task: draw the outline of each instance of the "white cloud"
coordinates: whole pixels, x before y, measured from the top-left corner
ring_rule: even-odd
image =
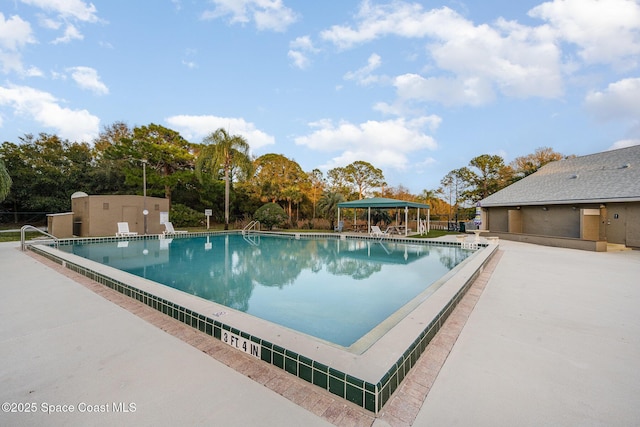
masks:
[[[72,79],[83,89],[86,89],[91,91],[98,95],[105,95],[109,93],[109,89],[101,80],[96,70],[90,67],[82,66],[78,66],[67,69],[71,72]]]
[[[48,16],[39,16],[40,25],[48,29],[57,30],[64,26],[64,33],[50,42],[53,44],[68,43],[74,40],[82,40],[84,37],[77,27],[70,22],[91,23],[95,23],[101,21],[98,17],[96,7],[91,3],[87,3],[82,0],[20,0],[22,3],[42,9],[45,13],[54,15],[54,17]]]
[[[294,64],[297,68],[304,69],[308,67],[310,63],[310,60],[307,54],[312,53],[317,53],[319,50],[315,48],[309,36],[303,36],[297,38],[289,43],[290,50],[288,52],[288,57],[292,60]]]
[[[419,4],[411,4],[399,1],[384,5],[373,5],[368,1],[364,1],[356,18],[356,23],[353,28],[349,26],[335,26],[321,33],[321,37],[344,49],[387,36],[427,39],[426,49],[437,66],[439,74],[431,76],[409,74],[396,78],[396,84],[400,88],[404,83],[419,84],[423,100],[442,102],[451,105],[480,105],[493,100],[498,92],[505,96],[524,98],[529,97],[555,98],[563,95],[561,52],[554,38],[554,33],[547,27],[529,27],[499,18],[493,25],[475,25],[449,8],[426,10]],[[411,99],[420,100],[419,94],[412,94]],[[452,99],[449,94],[452,90],[454,94]]]
[[[640,144],[640,78],[628,78],[609,84],[605,90],[601,91],[593,91],[586,96],[585,101],[585,105],[588,111],[601,121],[620,121],[629,127],[626,133],[627,138],[621,140],[614,143],[610,149],[620,148]]]
[[[84,37],[77,28],[73,25],[70,24],[66,26],[63,35],[57,38],[51,42],[53,44],[68,43],[74,40],[82,40]]]
[[[3,14],[0,11],[0,47],[4,50],[15,51],[21,48],[28,43],[36,43],[29,22],[23,20],[18,16],[13,16],[6,20]]]
[[[640,138],[636,138],[638,139],[628,139],[620,140],[616,142],[608,148],[608,150],[612,150],[629,147],[637,145],[640,145]]]
[[[233,135],[241,135],[246,139],[250,146],[252,151],[275,143],[275,138],[262,131],[258,130],[253,123],[247,122],[241,118],[228,118],[209,115],[177,115],[166,118],[166,122],[177,129],[186,139],[191,140],[202,139],[219,128],[223,128]]]
[[[628,78],[609,84],[607,88],[603,91],[593,91],[586,96],[585,103],[588,110],[601,120],[630,119],[635,121],[640,120],[640,78]]]
[[[401,170],[407,168],[410,163],[409,155],[414,152],[426,149],[433,150],[437,148],[435,140],[430,136],[424,133],[424,128],[437,126],[439,118],[431,116],[411,120],[399,119],[384,121],[369,121],[359,124],[354,124],[347,122],[342,122],[336,125],[330,120],[323,120],[309,124],[314,130],[308,135],[295,138],[296,144],[305,146],[313,150],[328,152],[341,152],[323,167],[328,168],[347,165],[357,160],[363,160],[380,167],[388,167]]]
[[[293,50],[289,50],[287,55],[293,62],[294,66],[300,69],[304,69],[308,67],[310,63],[310,61],[307,55],[300,51]]]
[[[355,80],[359,85],[366,86],[386,79],[385,77],[372,74],[374,71],[381,66],[382,60],[379,55],[374,53],[368,58],[367,65],[355,71],[349,72],[345,74],[344,78],[347,80]]]
[[[640,52],[640,5],[637,1],[629,0],[556,0],[540,4],[529,12],[530,16],[546,20],[558,39],[577,45],[579,49],[578,55],[587,63],[602,63],[618,65],[628,68],[637,66]]]
[[[88,4],[81,0],[22,0],[20,2],[40,8],[46,11],[54,13],[65,19],[73,19],[85,22],[97,22],[98,20],[96,7],[91,3]]]
[[[454,74],[457,80],[467,81],[477,79],[493,86],[505,96],[522,98],[531,97],[555,98],[563,94],[562,78],[561,53],[550,34],[544,27],[532,28],[499,19],[493,27],[485,25],[475,26],[459,17],[457,24],[461,33],[453,34],[441,43],[434,43],[428,48],[438,67]]]
[[[24,73],[24,68],[19,50],[27,44],[36,43],[30,24],[22,19],[18,16],[13,16],[5,20],[4,16],[0,11],[0,65],[4,73],[16,72],[20,74]]]
[[[5,106],[13,109],[14,114],[25,116],[36,121],[43,126],[51,128],[62,138],[74,141],[90,141],[99,134],[99,118],[91,114],[86,110],[74,110],[61,106],[56,98],[52,94],[29,87],[11,85],[6,87],[0,85],[0,106]]]
[[[490,102],[496,97],[490,81],[486,78],[472,77],[465,78],[461,77],[456,78],[438,77],[434,77],[426,78],[416,74],[405,74],[395,78],[394,85],[396,88],[398,97],[403,101],[421,101],[428,102],[432,101],[441,103],[448,106],[454,106],[465,105],[478,106],[486,104]]]
[[[298,49],[310,52],[316,52],[319,50],[315,48],[311,39],[309,36],[302,36],[297,38],[290,42],[289,46],[293,49]]]
[[[296,13],[291,9],[285,6],[281,0],[211,0],[215,6],[214,10],[205,11],[201,16],[203,20],[216,19],[224,16],[231,15],[230,22],[232,24],[238,23],[245,24],[254,21],[256,26],[259,30],[270,30],[278,32],[283,32],[298,19]]]
[[[393,35],[410,38],[420,38],[425,37],[433,26],[446,15],[455,14],[452,10],[445,8],[425,12],[420,4],[411,4],[399,1],[384,5],[371,5],[370,0],[363,0],[356,16],[358,23],[355,30],[349,26],[334,25],[329,29],[321,32],[321,37],[344,49],[360,44],[371,41],[384,36]]]

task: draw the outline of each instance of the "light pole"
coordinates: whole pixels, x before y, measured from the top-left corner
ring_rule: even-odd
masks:
[[[142,159],[141,161],[143,165],[143,205],[144,227],[144,235],[148,234],[147,233],[147,221],[148,213],[149,213],[146,206],[146,169],[147,159]]]

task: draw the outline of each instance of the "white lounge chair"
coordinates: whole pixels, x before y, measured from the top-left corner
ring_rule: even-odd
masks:
[[[168,235],[185,234],[189,232],[185,230],[175,230],[173,225],[172,222],[165,222],[164,224],[166,229],[163,233],[163,235]]]
[[[128,222],[118,222],[117,225],[118,226],[118,230],[116,234],[116,237],[127,236],[135,236],[139,233],[135,232],[130,232]]]
[[[386,236],[390,234],[388,228],[387,230],[383,232],[379,227],[374,225],[375,226],[371,226],[371,228],[370,235],[378,237],[382,237]]]

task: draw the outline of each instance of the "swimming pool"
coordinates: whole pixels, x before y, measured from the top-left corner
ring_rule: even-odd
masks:
[[[344,347],[350,347],[419,295],[426,297],[440,278],[474,252],[456,246],[437,246],[414,243],[377,240],[343,240],[332,238],[295,239],[294,235],[286,236],[258,235],[247,236],[226,234],[218,236],[170,239],[139,240],[62,246],[61,249],[228,307]],[[378,335],[384,332],[384,328],[378,328]],[[393,326],[392,322],[387,322],[387,329]]]
[[[110,237],[58,240],[60,249],[72,245],[86,246],[98,262],[56,248],[44,242],[29,242],[27,248],[103,285],[152,308],[257,359],[280,369],[374,413],[378,413],[400,385],[475,279],[498,249],[498,245],[479,245],[478,250],[467,252],[466,258],[353,344],[346,348],[255,316],[112,267],[102,262],[114,262],[118,255],[101,253],[101,244],[108,243],[125,254],[129,247],[143,249],[119,258],[120,267],[140,269],[139,258],[146,259],[142,269],[158,268],[174,255],[172,247],[181,247],[180,240],[196,236],[178,236],[170,241],[157,236],[137,236],[126,239]],[[461,247],[461,243],[446,241],[427,241],[408,238],[359,238],[342,234],[323,234],[263,233],[251,236],[245,245],[266,249],[263,243],[266,235],[282,234],[291,246],[296,240],[307,241],[319,239],[314,245],[314,255],[324,245],[351,254],[330,265],[342,268],[364,258],[377,257],[380,252],[394,254],[391,259],[409,269],[424,257],[425,252],[436,253],[435,247]],[[213,253],[215,239],[222,236],[238,237],[238,232],[197,233],[205,253]],[[228,251],[224,267],[237,271],[250,270],[251,262],[242,263]],[[194,257],[207,256],[190,249],[178,252],[177,258],[188,265]],[[380,274],[365,268],[351,268],[351,276],[365,277]],[[270,290],[289,288],[290,284],[270,286]],[[264,269],[274,264],[271,258],[263,261]],[[389,261],[378,268],[384,270],[395,263]],[[401,281],[403,277],[393,277],[393,285]],[[312,273],[318,264],[310,263]],[[171,277],[170,268],[164,272]],[[353,311],[353,304],[345,311]],[[355,280],[364,284],[367,280]],[[327,242],[318,244],[324,238]]]

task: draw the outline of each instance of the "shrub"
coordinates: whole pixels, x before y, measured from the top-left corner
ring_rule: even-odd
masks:
[[[270,230],[275,226],[279,226],[284,224],[288,219],[287,215],[282,207],[275,203],[269,203],[264,205],[257,210],[254,215],[254,219],[260,222],[261,226],[263,226]]]
[[[170,216],[170,221],[177,227],[196,227],[204,225],[204,214],[184,205],[175,203],[171,205]]]

